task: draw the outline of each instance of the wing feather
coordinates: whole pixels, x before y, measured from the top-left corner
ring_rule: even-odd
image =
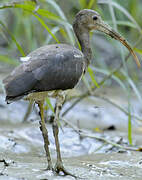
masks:
[[[60,89],[64,90],[65,89],[69,89],[74,87],[77,83],[81,76],[83,72],[84,66],[84,57],[81,51],[80,51],[74,47],[67,45],[61,44],[57,44],[59,45],[53,45],[45,46],[34,51],[26,57],[30,57],[28,61],[24,62],[19,66],[6,78],[3,81],[5,87],[7,98],[8,99],[16,98],[19,96],[20,98],[24,95],[34,91],[44,91]]]

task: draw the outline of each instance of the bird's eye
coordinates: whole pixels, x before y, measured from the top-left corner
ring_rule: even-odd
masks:
[[[99,18],[97,16],[93,16],[93,20],[97,20]]]

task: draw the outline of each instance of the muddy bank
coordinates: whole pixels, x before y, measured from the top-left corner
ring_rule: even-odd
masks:
[[[59,138],[60,138],[62,155],[65,166],[68,170],[74,174],[87,180],[102,179],[134,179],[139,180],[142,176],[142,153],[138,152],[126,151],[119,148],[113,147],[112,145],[90,138],[82,138],[75,132],[70,128],[64,127],[64,131],[60,131]],[[71,180],[75,178],[68,176],[64,177],[58,176],[58,177],[51,172],[44,171],[47,166],[45,154],[43,147],[43,142],[41,134],[37,123],[25,123],[27,124],[17,123],[16,125],[8,123],[1,123],[0,130],[0,139],[1,143],[0,150],[0,180],[26,180],[41,179],[56,180],[60,179]],[[121,136],[124,139],[121,142],[122,145],[127,145],[127,134],[123,132],[108,131],[100,135],[114,142],[118,141]],[[52,132],[50,125],[48,125],[48,128],[50,136],[50,148],[52,156],[53,161],[55,164],[56,158],[55,147]],[[140,145],[141,141],[141,135],[137,134],[134,140],[137,145]],[[95,135],[99,135],[101,133],[95,133]]]
[[[45,179],[52,180],[71,180],[75,178],[68,176],[65,177],[61,176],[57,176],[51,172],[44,171],[47,165],[44,148],[43,147],[43,141],[39,127],[39,121],[38,108],[34,106],[26,124],[22,122],[28,106],[28,103],[24,101],[19,101],[9,105],[4,102],[4,94],[1,94],[0,99],[0,176],[0,180],[41,180]],[[69,171],[77,176],[85,179],[86,180],[105,180],[118,179],[127,180],[125,179],[141,180],[142,174],[142,153],[140,152],[127,151],[122,148],[115,147],[111,144],[105,143],[94,138],[86,137],[80,135],[65,123],[61,120],[62,128],[60,131],[59,136],[61,147],[61,152],[65,166]],[[128,118],[126,114],[107,102],[104,101],[98,98],[92,97],[85,99],[69,111],[63,118],[74,126],[96,136],[104,138],[111,142],[118,143],[123,146],[129,146],[127,129],[128,123]],[[98,93],[105,96],[125,109],[127,109],[128,105],[127,99],[124,93],[123,94],[119,88],[110,90],[106,89],[95,91]],[[136,118],[132,118],[133,140],[133,145],[136,147],[141,147],[142,142],[141,141],[142,127],[140,121],[137,121]],[[47,123],[47,127],[49,132],[50,148],[52,157],[54,164],[56,161],[56,154],[54,141],[51,124]],[[140,102],[134,97],[132,97],[132,113],[136,114],[141,120],[142,114],[142,107]],[[63,108],[62,113],[71,105],[67,102]],[[0,92],[3,92],[1,87]]]

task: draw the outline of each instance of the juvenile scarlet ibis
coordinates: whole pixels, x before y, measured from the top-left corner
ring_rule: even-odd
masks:
[[[66,44],[57,44],[47,45],[39,48],[32,52],[22,59],[23,63],[19,66],[7,77],[3,81],[5,87],[6,95],[6,101],[9,103],[23,98],[26,100],[33,101],[38,104],[39,107],[41,120],[40,121],[40,128],[43,136],[44,142],[44,146],[48,163],[47,169],[52,170],[58,173],[62,172],[65,174],[71,174],[64,168],[61,156],[59,143],[58,136],[59,129],[58,128],[58,123],[60,111],[65,98],[66,90],[74,88],[79,81],[81,77],[86,71],[91,59],[92,54],[90,45],[89,34],[90,30],[98,30],[107,34],[113,38],[121,42],[125,46],[126,46],[133,56],[138,66],[140,66],[139,60],[134,52],[130,46],[123,37],[116,32],[108,25],[102,20],[100,15],[96,11],[88,9],[84,9],[77,13],[73,25],[73,29],[78,40],[81,46],[81,51],[73,46]],[[55,114],[52,127],[55,140],[56,149],[57,155],[57,161],[53,169],[49,148],[48,132],[44,120],[44,112],[43,107],[46,96],[56,98]]]

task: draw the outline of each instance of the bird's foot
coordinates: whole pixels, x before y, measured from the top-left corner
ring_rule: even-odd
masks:
[[[54,169],[52,165],[48,165],[48,167],[44,170],[50,171],[54,171]]]
[[[77,177],[71,173],[67,171],[64,167],[62,163],[56,163],[55,167],[54,168],[54,172],[56,172],[58,174],[63,173],[64,177],[66,175],[69,175],[75,178],[76,180]]]

